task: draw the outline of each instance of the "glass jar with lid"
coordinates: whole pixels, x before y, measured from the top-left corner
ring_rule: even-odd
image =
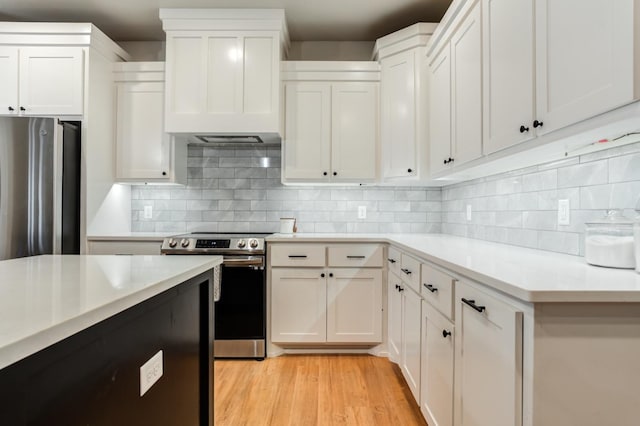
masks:
[[[624,216],[621,210],[609,210],[605,216],[600,220],[586,223],[585,246],[585,258],[588,263],[594,265],[615,268],[628,268],[632,269],[636,267],[636,259],[634,243],[634,221]]]

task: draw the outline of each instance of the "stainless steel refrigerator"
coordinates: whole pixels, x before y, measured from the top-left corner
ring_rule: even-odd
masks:
[[[0,260],[43,254],[78,254],[80,246],[80,165],[81,151],[79,122],[61,122],[52,118],[0,117]]]

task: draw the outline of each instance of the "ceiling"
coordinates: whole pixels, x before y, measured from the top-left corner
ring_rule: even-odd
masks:
[[[137,41],[164,40],[164,35],[158,15],[158,8],[285,8],[291,39],[295,41],[370,41],[417,22],[439,22],[452,0],[0,0],[0,20],[13,21],[92,22],[113,39],[117,41]]]

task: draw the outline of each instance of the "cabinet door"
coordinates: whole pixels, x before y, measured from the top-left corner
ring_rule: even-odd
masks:
[[[479,290],[478,286],[460,281],[456,288],[456,321],[455,354],[456,395],[455,422],[456,426],[478,426],[482,425],[503,426],[518,426],[522,424],[522,312],[492,296],[487,292]]]
[[[416,54],[413,50],[382,60],[381,66],[381,128],[384,160],[383,173],[385,178],[416,175],[418,154],[417,147],[416,118],[416,98],[417,94],[416,77]]]
[[[402,283],[399,277],[389,271],[388,278],[388,310],[387,314],[388,326],[388,343],[389,359],[399,364],[401,363],[402,343],[402,295],[399,289]]]
[[[451,67],[450,46],[448,43],[439,54],[433,60],[430,65],[429,99],[430,173],[433,174],[440,172],[449,168],[448,158],[451,156],[451,112]]]
[[[249,34],[241,31],[173,31],[167,36],[166,82],[167,88],[166,111],[166,131],[171,132],[274,133],[279,132],[279,68],[280,54],[278,32],[268,31],[253,31]]]
[[[294,82],[285,84],[285,123],[284,150],[284,179],[304,179],[320,181],[329,181],[331,154],[331,89],[329,84],[321,83]]]
[[[453,109],[452,146],[452,165],[456,166],[480,157],[482,153],[482,44],[480,2],[478,2],[456,31],[451,40],[452,100]]]
[[[454,369],[454,327],[428,303],[423,300],[422,304],[423,330],[422,335],[421,394],[420,407],[429,425],[440,426],[453,426],[453,391]]]
[[[321,268],[307,269],[273,268],[271,272],[271,337],[274,342],[313,343],[326,342],[326,278],[322,276],[325,272]]]
[[[333,181],[373,181],[376,177],[376,173],[378,142],[378,85],[374,83],[337,83],[332,85],[331,139],[331,177]]]
[[[5,115],[17,115],[19,110],[18,105],[18,49],[13,47],[0,47],[0,114]]]
[[[565,0],[561,1],[537,0],[536,5],[536,119],[543,122],[543,127],[538,128],[538,133],[546,133],[591,117],[633,100],[634,60],[633,43],[638,39],[634,32],[634,0],[595,0],[589,2],[588,7],[581,0]]]
[[[488,154],[510,146],[534,138],[535,131],[532,125],[534,112],[534,7],[533,0],[483,0],[483,97],[483,153]]]
[[[29,47],[20,49],[19,98],[19,107],[24,109],[23,115],[83,115],[84,64],[82,48],[66,47]]]
[[[144,82],[140,83],[123,83],[118,85],[117,92],[117,179],[157,179],[168,178],[170,173],[170,136],[163,131],[164,113],[164,84],[160,82]]]
[[[358,269],[348,268],[342,269],[332,268],[327,283],[327,342],[346,342],[379,343],[382,339],[382,269]]]
[[[402,372],[417,403],[420,403],[421,349],[421,325],[422,321],[421,310],[421,298],[403,283],[402,297],[403,321],[402,348]]]

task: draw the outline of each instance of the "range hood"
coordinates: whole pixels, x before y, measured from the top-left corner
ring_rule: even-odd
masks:
[[[235,147],[246,146],[280,146],[281,142],[281,139],[279,135],[275,133],[238,134],[228,133],[213,133],[211,134],[193,134],[188,136],[187,139],[189,144],[195,144],[211,146],[231,146]]]

